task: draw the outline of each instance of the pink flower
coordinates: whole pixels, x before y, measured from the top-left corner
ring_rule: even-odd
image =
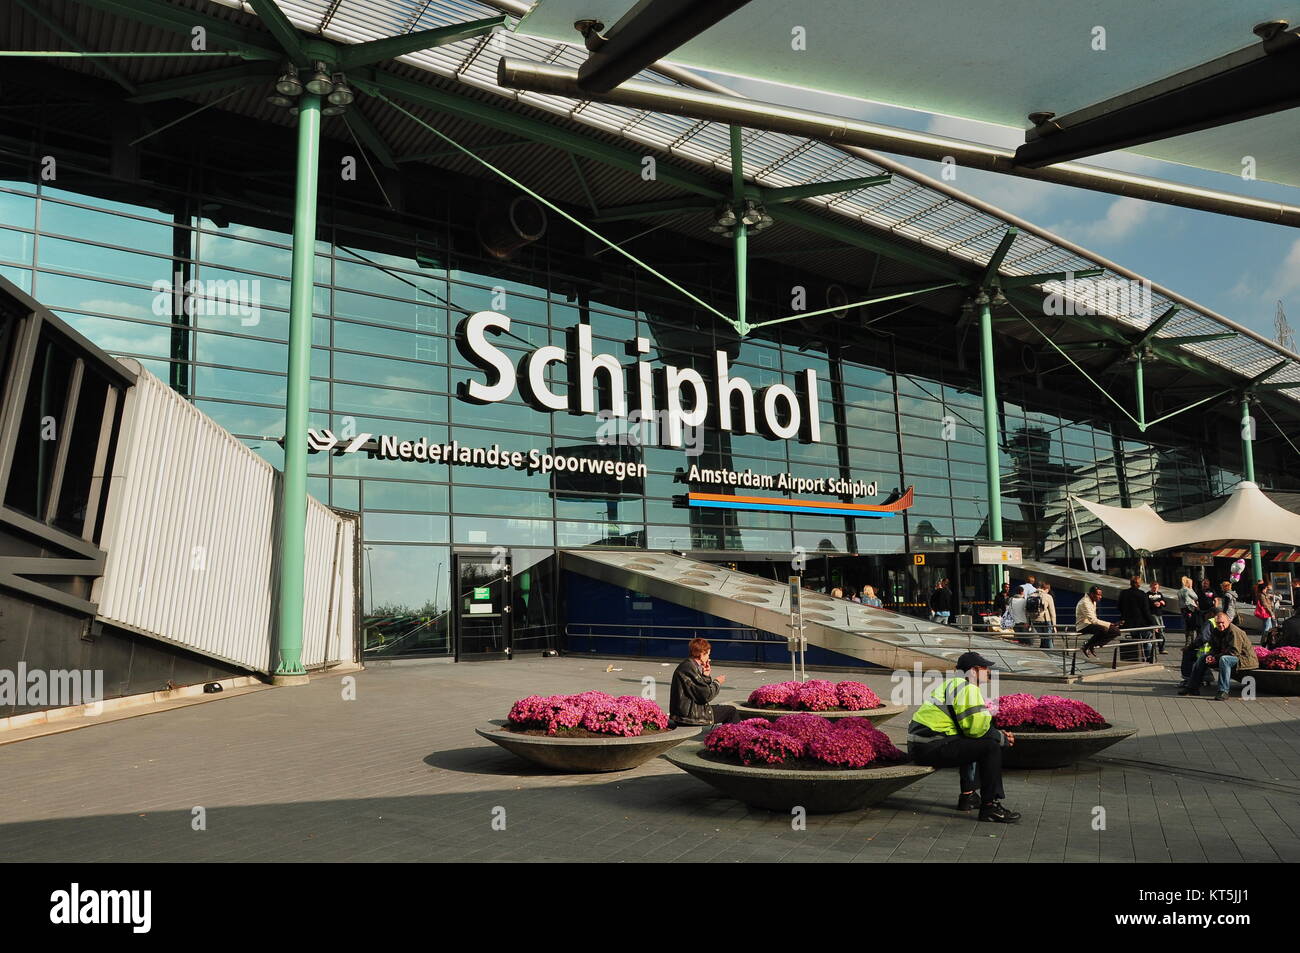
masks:
[[[880,699],[869,687],[862,683],[854,681],[840,681],[835,687],[839,707],[849,710],[863,710],[883,707]]]
[[[773,730],[782,732],[798,740],[805,746],[812,741],[830,732],[833,728],[832,724],[828,719],[809,713],[800,712],[781,716],[772,725]]]
[[[579,728],[596,733],[627,737],[640,736],[646,729],[665,730],[668,724],[667,714],[654,702],[635,696],[614,697],[604,692],[591,691],[574,695],[532,696],[516,701],[508,714],[508,721],[525,729],[541,729],[552,735]]]
[[[756,728],[740,741],[737,752],[744,764],[781,764],[788,758],[796,758],[802,756],[805,746],[804,742],[783,732],[770,729]]]
[[[812,679],[800,685],[792,700],[792,707],[800,710],[815,711],[830,710],[840,706],[835,684],[825,680]]]
[[[740,744],[757,731],[770,729],[770,723],[765,718],[752,718],[737,723],[720,725],[714,728],[705,739],[705,749],[719,753],[736,755],[739,751]]]
[[[748,704],[757,706],[790,707],[791,697],[800,686],[800,682],[789,681],[761,686],[753,691],[748,698]]]
[[[876,747],[872,734],[868,731],[852,728],[838,728],[811,742],[808,747],[809,756],[825,763],[846,768],[863,768],[872,763],[877,757]]]
[[[1262,646],[1256,646],[1254,650],[1256,657],[1261,661],[1268,657],[1271,651]]]
[[[1014,728],[1031,723],[1032,710],[1037,701],[1035,697],[1026,693],[1013,693],[990,701],[988,708],[993,716],[995,726],[1004,729]]]
[[[1300,667],[1300,648],[1286,646],[1270,651],[1262,663],[1263,667],[1272,670],[1280,670],[1293,671]]]
[[[1048,694],[1039,698],[1023,693],[1002,696],[990,704],[995,726],[1001,729],[1014,729],[1020,727],[1035,727],[1066,731],[1098,727],[1106,724],[1103,716],[1089,705],[1078,700]]]

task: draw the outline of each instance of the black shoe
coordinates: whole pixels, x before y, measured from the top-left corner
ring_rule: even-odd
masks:
[[[1177,693],[1180,696],[1186,696],[1193,693],[1193,689],[1186,686],[1181,686]]]
[[[956,809],[962,812],[968,812],[980,807],[980,802],[979,795],[973,792],[960,794],[957,804]]]
[[[1005,807],[999,802],[994,802],[982,805],[978,817],[979,821],[984,821],[1000,823],[1015,823],[1019,821],[1022,815]]]
[[[1228,693],[1220,691],[1215,694],[1214,700],[1219,701],[1225,701],[1228,697]]]

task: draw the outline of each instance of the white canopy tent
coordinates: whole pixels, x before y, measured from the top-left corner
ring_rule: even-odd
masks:
[[[1242,481],[1219,509],[1199,519],[1177,522],[1166,521],[1147,504],[1137,507],[1117,507],[1100,504],[1078,497],[1071,497],[1114,531],[1135,549],[1154,552],[1182,546],[1224,540],[1237,540],[1300,546],[1300,515],[1278,505],[1268,498],[1254,482]]]

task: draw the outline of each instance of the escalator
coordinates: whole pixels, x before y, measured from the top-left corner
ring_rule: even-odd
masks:
[[[995,662],[1002,677],[1063,678],[1061,654],[1035,650],[1008,650],[1008,642],[992,636],[973,634],[887,610],[868,607],[805,590],[801,596],[805,633],[811,645],[891,670],[912,670],[918,663],[923,670],[949,670],[964,651],[975,650]],[[668,553],[588,550],[561,551],[561,568],[608,584],[644,594],[764,632],[785,636],[789,630],[789,591],[781,582]],[[1111,670],[1078,656],[1076,674],[1083,677]]]

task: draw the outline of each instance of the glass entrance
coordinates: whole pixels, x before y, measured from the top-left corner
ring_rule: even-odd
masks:
[[[454,557],[454,578],[458,587],[455,608],[457,628],[457,660],[510,658],[512,649],[511,610],[512,605],[510,559],[504,552],[492,553],[457,553]]]

